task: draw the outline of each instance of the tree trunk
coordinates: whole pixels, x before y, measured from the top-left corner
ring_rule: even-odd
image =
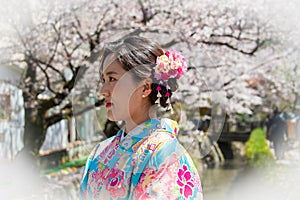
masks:
[[[26,160],[26,162],[31,163],[32,168],[33,167],[37,167],[38,163],[39,151],[44,141],[46,135],[46,131],[47,127],[45,127],[45,112],[40,110],[36,108],[25,108],[25,118],[24,135],[23,139],[24,143],[24,147],[19,154],[17,158],[17,160]]]

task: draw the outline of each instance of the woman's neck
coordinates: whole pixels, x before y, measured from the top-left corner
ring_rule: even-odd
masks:
[[[144,122],[148,120],[149,119],[151,118],[148,116],[147,117],[143,117],[138,119],[136,119],[133,121],[134,120],[129,120],[125,121],[125,132],[127,133],[134,129],[135,127]]]
[[[155,109],[151,108],[150,108],[148,112],[148,115],[142,114],[140,114],[135,117],[130,118],[129,120],[125,120],[125,132],[127,133],[131,131],[133,129],[138,125],[152,118],[157,118],[156,111]]]

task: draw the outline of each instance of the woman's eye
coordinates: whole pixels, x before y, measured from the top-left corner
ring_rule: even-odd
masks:
[[[100,82],[103,83],[108,82],[112,82],[117,81],[117,79],[113,77],[109,77],[107,78],[101,78]]]
[[[109,82],[114,81],[118,80],[114,78],[112,78],[114,77],[109,77]]]

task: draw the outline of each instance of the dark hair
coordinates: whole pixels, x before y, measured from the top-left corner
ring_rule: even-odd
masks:
[[[160,85],[161,89],[160,93],[162,94],[160,101],[161,106],[165,107],[169,104],[166,103],[168,97],[165,97],[167,90],[172,97],[172,92],[174,92],[178,87],[176,79],[169,79],[168,84],[170,87],[169,91],[166,89],[165,85],[161,85],[157,83],[153,76],[154,67],[156,66],[156,58],[164,54],[164,52],[160,45],[145,38],[137,36],[129,36],[111,43],[107,43],[104,47],[101,53],[100,68],[100,73],[102,73],[103,69],[104,60],[108,55],[115,54],[117,60],[122,66],[126,71],[131,71],[134,75],[137,80],[142,80],[151,77],[152,81],[151,87],[152,91],[149,96],[152,105],[154,105],[157,99],[157,95],[156,86]]]

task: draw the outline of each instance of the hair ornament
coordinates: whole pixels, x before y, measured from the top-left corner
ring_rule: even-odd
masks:
[[[167,94],[166,92],[165,97],[169,97],[167,101],[168,105],[167,110],[171,110],[171,114],[173,111],[171,104],[170,97],[170,93],[167,91],[170,90],[170,86],[168,84],[168,80],[171,78],[179,79],[187,70],[187,65],[185,61],[185,59],[181,53],[175,50],[168,50],[162,55],[156,58],[156,65],[154,69],[154,77],[159,83],[156,89],[158,92],[157,97],[159,98],[154,102],[160,104],[160,98],[162,97],[161,92],[160,94],[161,89],[160,85],[166,84]]]

